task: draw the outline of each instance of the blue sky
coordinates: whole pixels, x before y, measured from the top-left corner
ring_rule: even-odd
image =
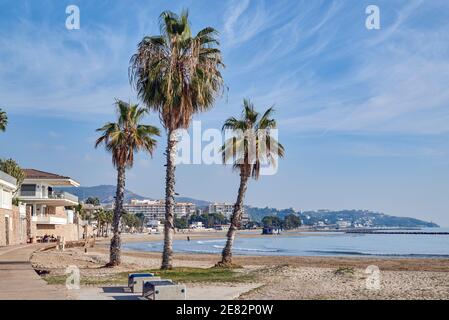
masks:
[[[195,118],[202,121],[202,128],[220,128],[225,118],[239,113],[242,99],[249,96],[260,109],[276,105],[280,139],[287,151],[276,176],[265,176],[249,186],[246,202],[251,205],[301,209],[367,209],[395,215],[419,217],[449,226],[449,4],[446,0],[362,1],[199,1],[18,1],[0,2],[0,105],[9,114],[10,124],[6,133],[0,134],[0,157],[13,157],[23,166],[72,176],[86,186],[115,183],[115,173],[108,154],[102,149],[94,150],[95,129],[114,118],[114,98],[137,102],[136,95],[129,86],[127,72],[129,58],[144,35],[158,34],[158,15],[166,8],[177,12],[188,7],[194,32],[209,25],[219,30],[226,69],[224,75],[229,92],[217,102],[213,110]],[[235,201],[239,177],[226,166],[182,165],[177,168],[177,191],[180,195],[216,201]],[[161,138],[159,148],[152,160],[145,155],[139,155],[134,168],[128,172],[127,189],[156,198],[163,197],[164,183],[163,151],[165,138]],[[65,7],[73,3],[80,8],[81,30],[67,30]],[[381,30],[367,30],[365,8],[371,4],[380,6]],[[158,118],[152,114],[146,121],[159,126]]]

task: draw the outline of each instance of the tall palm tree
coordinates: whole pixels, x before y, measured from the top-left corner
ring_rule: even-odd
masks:
[[[160,35],[154,36],[146,36],[138,45],[137,53],[131,57],[129,71],[130,81],[136,89],[139,97],[149,109],[158,112],[162,123],[167,133],[166,160],[165,213],[164,236],[164,246],[161,269],[171,269],[173,256],[172,244],[174,231],[175,181],[175,163],[177,136],[176,130],[188,128],[193,114],[206,111],[212,107],[217,96],[223,91],[223,80],[220,70],[224,66],[218,46],[217,31],[210,27],[200,30],[196,36],[192,36],[187,10],[178,15],[172,12],[166,11],[160,15]]]
[[[223,126],[223,131],[230,130],[235,133],[232,138],[227,139],[221,149],[223,161],[226,164],[232,163],[235,170],[239,171],[240,175],[240,184],[237,199],[235,203],[231,220],[231,224],[227,234],[227,241],[222,253],[222,259],[216,266],[227,267],[232,266],[232,248],[236,232],[240,225],[243,211],[244,198],[247,188],[248,182],[251,177],[257,180],[260,175],[261,165],[268,165],[275,166],[277,157],[284,157],[284,148],[270,133],[270,129],[276,129],[277,123],[272,117],[274,109],[270,108],[265,111],[263,115],[255,111],[254,106],[250,101],[245,99],[243,105],[243,111],[240,120],[233,117],[226,120]]]
[[[117,100],[116,105],[118,113],[118,121],[115,123],[108,123],[95,131],[101,132],[101,136],[97,140],[95,145],[96,149],[99,145],[104,144],[107,151],[111,152],[113,165],[117,170],[117,184],[113,222],[112,224],[113,232],[110,248],[110,260],[107,266],[118,266],[121,262],[120,221],[123,209],[125,182],[125,169],[132,167],[134,159],[134,153],[140,150],[146,151],[152,156],[153,152],[156,147],[156,140],[153,138],[160,135],[158,128],[140,123],[148,109],[143,108]]]
[[[8,122],[8,118],[6,112],[4,112],[0,107],[0,131],[4,131],[3,132],[7,129],[6,128]]]

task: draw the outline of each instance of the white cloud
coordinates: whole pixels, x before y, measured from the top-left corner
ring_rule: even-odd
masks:
[[[127,39],[125,33],[118,33],[100,26],[87,30],[70,31],[24,21],[11,32],[4,30],[0,32],[0,94],[3,103],[16,113],[31,112],[46,113],[51,116],[56,115],[69,115],[75,117],[83,117],[87,114],[105,114],[111,112],[115,96],[127,100],[131,97],[131,89],[127,80],[127,64],[130,54],[124,50]]]

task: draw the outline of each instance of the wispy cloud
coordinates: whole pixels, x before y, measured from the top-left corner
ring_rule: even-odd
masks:
[[[68,115],[82,118],[89,114],[101,114],[110,113],[114,97],[122,98],[126,100],[131,97],[131,90],[127,81],[127,62],[130,55],[128,51],[130,47],[125,33],[115,32],[100,25],[75,31],[70,31],[60,28],[54,28],[45,23],[39,24],[23,21],[14,27],[14,31],[8,30],[0,30],[0,94],[2,101],[12,112],[19,113],[32,111],[54,115]]]
[[[447,22],[432,30],[416,27],[412,20],[422,1],[415,1],[399,11],[391,29],[386,26],[387,37],[374,35],[375,42],[371,41],[370,34],[364,34],[359,43],[349,48],[337,47],[335,51],[327,52],[325,59],[314,58],[326,63],[333,58],[343,64],[350,62],[347,70],[326,78],[315,71],[320,67],[316,65],[298,73],[296,69],[287,71],[292,75],[291,80],[282,85],[273,84],[271,92],[261,94],[263,98],[280,98],[283,104],[290,112],[295,108],[297,116],[289,115],[280,122],[292,130],[326,132],[330,131],[357,132],[394,132],[418,134],[435,134],[449,131],[449,112],[447,108],[449,103],[449,92],[446,87],[449,82],[449,35]],[[334,49],[332,43],[328,50]]]

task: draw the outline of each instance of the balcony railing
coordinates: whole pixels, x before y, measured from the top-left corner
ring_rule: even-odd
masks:
[[[32,221],[37,223],[40,224],[55,224],[60,225],[67,224],[67,218],[50,216],[48,215],[44,215],[40,216],[34,216],[32,217]]]
[[[62,191],[54,191],[48,195],[48,198],[53,199],[63,199],[71,201],[78,202],[78,197],[72,194]]]
[[[20,193],[19,197],[30,197],[38,199],[62,199],[71,201],[76,202],[78,202],[78,197],[72,194],[66,192],[60,191],[54,191],[47,194],[49,195],[39,196],[39,194],[35,191],[20,191]]]

